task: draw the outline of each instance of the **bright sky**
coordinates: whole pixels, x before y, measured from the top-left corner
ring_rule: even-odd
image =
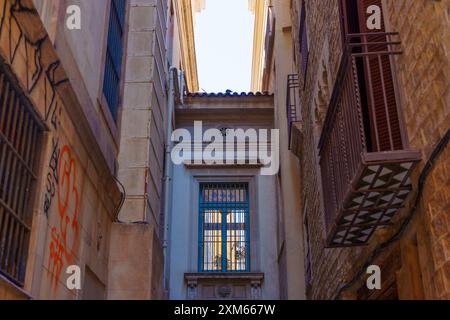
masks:
[[[254,16],[248,9],[248,0],[206,0],[206,9],[196,15],[195,36],[198,71],[199,75],[200,90],[208,92],[224,92],[228,89],[239,92],[246,91],[250,91],[251,81],[251,74],[253,39],[253,32]]]

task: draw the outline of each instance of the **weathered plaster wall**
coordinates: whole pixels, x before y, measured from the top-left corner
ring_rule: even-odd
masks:
[[[115,223],[112,228],[110,261],[108,299],[117,300],[138,300],[161,299],[163,296],[162,287],[162,263],[163,258],[160,244],[154,229],[145,224],[135,225],[119,224]]]
[[[16,77],[25,95],[31,102],[40,120],[45,124],[46,130],[42,138],[41,151],[38,155],[38,177],[33,202],[33,219],[26,279],[24,289],[35,299],[75,299],[81,297],[83,291],[69,291],[66,287],[66,268],[70,265],[78,265],[81,269],[84,282],[84,268],[88,266],[103,283],[107,284],[109,237],[111,224],[120,199],[120,195],[98,143],[86,120],[82,115],[82,107],[62,64],[36,12],[25,10],[16,6],[11,6],[12,2],[7,0],[0,10],[0,57]],[[33,8],[31,1],[21,2],[28,10]]]
[[[396,59],[396,70],[404,115],[411,147],[420,150],[424,159],[428,159],[440,138],[444,136],[450,127],[450,74],[448,70],[450,55],[450,32],[448,26],[449,18],[448,1],[424,1],[390,0],[385,2],[385,14],[391,29],[400,32],[402,46],[404,53]],[[434,299],[450,299],[450,156],[450,147],[448,146],[436,162],[427,182],[423,198],[417,214],[408,231],[408,237],[417,237],[419,269],[422,275],[422,284],[425,298]],[[411,267],[406,267],[400,276],[402,285],[406,288],[401,293],[406,298],[412,298],[408,273]],[[408,256],[403,257],[408,266]],[[423,168],[424,163],[420,163],[419,170]]]
[[[290,9],[290,1],[273,1],[273,8],[276,19],[273,67],[270,78],[275,96],[275,127],[280,129],[280,157],[279,193],[279,199],[281,214],[279,218],[280,230],[279,248],[280,264],[284,264],[280,270],[282,298],[289,299],[305,299],[305,284],[303,238],[304,231],[301,207],[300,161],[289,149],[288,127],[286,106],[287,84],[287,78],[289,74],[294,74],[296,71],[293,53],[292,35]]]
[[[324,248],[325,229],[323,215],[320,171],[318,167],[317,146],[324,114],[328,105],[332,88],[334,84],[341,53],[341,34],[339,20],[338,0],[332,0],[326,8],[321,0],[306,1],[309,50],[308,72],[301,102],[304,133],[302,165],[302,190],[307,201],[311,240],[313,277],[308,297],[314,299],[320,298],[325,299],[333,298],[340,286],[353,278],[376,245],[388,239],[398,228],[400,223],[412,206],[408,204],[391,227],[377,231],[366,247],[335,249]],[[395,59],[395,72],[397,77],[401,103],[411,147],[420,150],[425,160],[449,127],[450,122],[448,100],[449,79],[445,69],[448,58],[448,42],[441,32],[448,33],[448,12],[445,1],[397,1],[385,0],[384,11],[386,23],[391,31],[399,31],[404,53]],[[373,263],[382,266],[382,286],[390,277],[396,284],[399,298],[408,299],[426,298],[431,299],[441,298],[448,299],[449,285],[449,249],[448,245],[449,223],[448,147],[436,162],[428,179],[420,206],[401,239],[386,249]],[[361,298],[365,296],[362,289],[365,279],[359,279],[353,287],[343,293],[342,298]],[[421,161],[413,176],[413,184],[417,186],[418,175],[426,161]],[[298,20],[294,19],[294,30],[298,30]],[[293,38],[298,44],[298,35]]]

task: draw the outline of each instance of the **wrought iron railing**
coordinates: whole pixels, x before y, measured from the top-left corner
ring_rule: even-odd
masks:
[[[352,34],[348,36],[326,117],[319,145],[320,163],[322,174],[326,225],[329,232],[328,245],[333,246],[357,244],[366,242],[377,226],[389,223],[386,214],[394,212],[386,209],[394,207],[395,200],[385,203],[381,199],[399,194],[398,189],[409,189],[410,185],[406,178],[396,184],[392,183],[396,169],[400,172],[403,164],[411,164],[407,171],[408,176],[414,162],[419,159],[416,153],[405,150],[407,146],[401,128],[398,104],[396,99],[390,58],[401,53],[397,48],[401,42],[390,40],[399,33],[372,33],[370,34]],[[352,239],[348,238],[351,230],[358,230]]]
[[[299,78],[298,74],[290,74],[287,78],[286,102],[287,123],[288,127],[288,133],[289,149],[291,148],[292,128],[294,122],[300,121],[300,115],[298,109],[298,102],[299,96],[298,92],[299,88]]]

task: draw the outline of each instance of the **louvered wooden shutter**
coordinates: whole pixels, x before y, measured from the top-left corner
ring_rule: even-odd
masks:
[[[307,38],[306,19],[306,10],[305,1],[303,0],[302,3],[301,13],[300,18],[300,40],[301,58],[303,77],[304,81],[306,81],[307,70],[308,62],[308,42]]]
[[[381,55],[381,69],[378,55],[371,55],[367,58],[364,58],[364,63],[366,86],[368,100],[373,151],[382,151],[399,150],[403,148],[402,138],[397,106],[394,84],[390,59],[389,55]],[[368,7],[372,5],[376,5],[382,8],[382,0],[357,0],[361,33],[376,33],[385,32],[384,18],[382,22],[381,30],[369,30],[367,26],[367,20],[369,16],[367,12]],[[363,46],[363,52],[381,52],[389,50],[386,44],[375,44],[368,47]],[[384,42],[387,40],[385,35],[369,35],[365,40],[363,36],[360,41],[377,42]],[[378,134],[378,142],[375,135]]]

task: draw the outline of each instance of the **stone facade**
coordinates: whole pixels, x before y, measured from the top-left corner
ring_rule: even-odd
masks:
[[[278,239],[273,236],[277,234],[278,205],[276,195],[276,176],[260,174],[262,163],[208,164],[200,160],[195,163],[182,163],[173,166],[173,187],[169,234],[169,259],[170,299],[275,299],[279,299]],[[249,252],[245,259],[249,264],[248,270],[236,272],[216,272],[204,271],[201,262],[199,244],[203,241],[200,237],[200,217],[204,212],[199,201],[201,193],[201,184],[216,184],[229,182],[232,186],[241,183],[248,185],[248,219],[246,223],[249,240],[245,252]],[[273,128],[273,95],[251,95],[247,96],[233,95],[196,94],[185,97],[183,104],[177,105],[175,113],[176,129],[186,129],[195,140],[194,121],[202,121],[202,135],[209,129],[237,130],[260,129],[269,130],[268,138]],[[236,142],[236,150],[248,150],[249,144]],[[231,207],[227,209],[220,208],[216,210],[231,216],[235,211]],[[192,152],[197,155],[201,153],[194,147]],[[231,235],[228,242],[234,242]],[[249,159],[247,154],[244,159]]]
[[[450,75],[448,71],[449,51],[450,45],[448,25],[448,3],[431,1],[413,2],[405,1],[385,1],[385,15],[391,29],[400,32],[404,52],[396,61],[399,86],[402,98],[404,115],[411,145],[422,152],[424,159],[428,159],[437,143],[448,131],[450,124],[449,94],[450,90]],[[427,180],[421,204],[405,236],[417,233],[419,269],[422,276],[423,297],[433,299],[450,299],[450,198],[450,186],[449,182],[450,172],[450,153],[448,145],[434,164],[430,175]],[[408,288],[408,278],[403,277],[403,281],[399,286],[403,285]],[[410,297],[408,291],[404,290],[404,297]],[[422,162],[418,171],[424,167]]]
[[[273,47],[268,49],[273,51],[270,64],[265,66],[266,73],[270,72],[263,84],[263,90],[274,92],[274,117],[275,127],[280,129],[280,169],[277,179],[277,195],[279,207],[278,224],[278,262],[280,270],[280,299],[305,299],[305,293],[305,253],[303,241],[305,235],[302,228],[303,222],[301,213],[301,198],[300,163],[296,155],[292,152],[293,146],[289,140],[290,136],[288,122],[286,121],[288,112],[286,108],[287,97],[290,93],[286,90],[288,77],[296,72],[294,60],[294,52],[292,40],[293,32],[290,14],[290,1],[273,1],[273,5],[270,10],[275,18],[273,29]]]
[[[154,225],[158,231],[160,210],[164,154],[167,99],[165,87],[167,79],[167,69],[165,49],[166,35],[166,17],[167,10],[160,1],[140,1],[130,5],[130,20],[127,53],[122,121],[121,140],[121,151],[119,157],[119,177],[127,190],[127,197],[120,218],[123,222],[136,222],[145,221]]]
[[[10,73],[10,82],[17,82],[17,89],[30,104],[31,112],[35,112],[43,128],[36,153],[36,178],[31,199],[32,219],[26,274],[22,288],[17,287],[4,278],[0,279],[2,296],[41,299],[79,299],[83,296],[94,296],[82,290],[69,290],[66,286],[66,268],[70,265],[76,265],[80,267],[85,288],[91,288],[96,285],[87,283],[93,278],[99,283],[96,298],[105,298],[108,270],[109,240],[112,224],[121,199],[121,194],[113,178],[114,159],[117,149],[112,142],[112,137],[100,130],[96,136],[92,123],[97,123],[100,127],[106,125],[104,118],[96,117],[90,123],[84,111],[88,106],[77,98],[82,80],[76,73],[77,63],[66,69],[51,41],[31,1],[5,1],[0,10],[0,53],[3,73]],[[57,37],[64,37],[60,32],[56,37],[56,43],[60,43]],[[94,277],[85,277],[86,273],[94,274]]]
[[[160,299],[164,297],[162,283],[163,274],[162,229],[162,186],[166,132],[167,105],[166,84],[167,79],[166,48],[165,50],[167,9],[165,2],[148,0],[149,1],[130,1],[128,43],[126,49],[126,59],[120,140],[121,149],[118,159],[118,177],[126,191],[126,198],[118,218],[120,223],[114,225],[111,242],[117,245],[110,251],[110,290],[108,298],[115,299]]]
[[[306,88],[301,92],[302,128],[303,146],[301,151],[302,181],[302,202],[309,224],[312,272],[312,279],[307,289],[307,296],[311,299],[349,298],[354,299],[396,298],[405,299],[449,299],[449,204],[449,150],[447,145],[436,161],[425,183],[423,195],[413,217],[398,240],[389,245],[370,263],[380,265],[382,273],[382,286],[390,291],[369,292],[365,287],[366,273],[363,266],[378,244],[384,243],[394,235],[411,211],[419,175],[431,153],[440,139],[445,136],[450,125],[450,109],[448,105],[449,75],[445,70],[448,63],[448,12],[445,2],[431,1],[383,1],[383,12],[387,31],[399,31],[403,54],[395,57],[393,65],[404,121],[409,138],[410,148],[422,151],[422,160],[412,175],[414,190],[409,202],[390,226],[379,229],[365,247],[324,248],[325,231],[321,176],[317,147],[332,90],[335,84],[342,51],[342,36],[339,15],[339,0],[333,0],[326,8],[320,0],[306,1],[306,21],[309,49],[306,82],[299,85]],[[292,12],[293,30],[299,30],[298,24],[301,1],[293,1]],[[293,40],[297,47],[298,74],[302,74],[298,32],[294,32]]]

